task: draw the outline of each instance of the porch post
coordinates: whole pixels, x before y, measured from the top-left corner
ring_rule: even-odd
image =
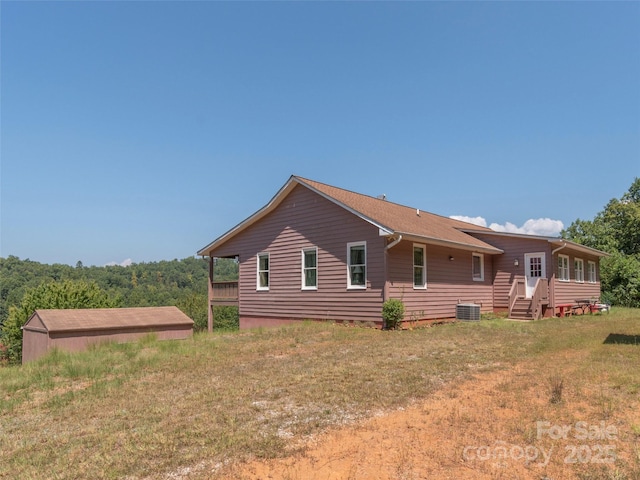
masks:
[[[209,261],[209,268],[208,291],[207,309],[208,317],[208,322],[207,324],[209,333],[213,331],[213,307],[212,302],[214,293],[212,283],[213,285],[214,265],[214,258],[210,256]]]

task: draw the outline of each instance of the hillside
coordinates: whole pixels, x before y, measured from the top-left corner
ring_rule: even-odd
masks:
[[[492,479],[501,478],[538,479],[543,478],[632,480],[640,477],[640,310],[616,308],[608,315],[589,315],[524,323],[496,319],[452,324],[409,331],[384,331],[322,323],[221,334],[197,334],[192,340],[156,342],[152,337],[137,343],[104,345],[79,354],[56,353],[24,367],[0,368],[0,478],[53,478],[206,479],[289,478],[293,479],[338,478],[414,479],[427,478]],[[550,456],[525,459],[525,455],[543,451]]]
[[[208,265],[206,260],[194,257],[177,260],[142,263],[135,263],[128,266],[83,266],[80,261],[75,267],[61,264],[48,265],[26,259],[22,260],[14,256],[0,259],[0,325],[7,317],[10,306],[18,305],[26,291],[45,282],[65,280],[77,280],[94,281],[101,289],[117,300],[118,305],[124,307],[177,305],[201,327],[206,323],[206,305]],[[233,280],[237,278],[237,266],[233,260],[221,259],[216,267],[216,275],[218,280]]]

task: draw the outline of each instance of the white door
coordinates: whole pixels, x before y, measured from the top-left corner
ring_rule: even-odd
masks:
[[[539,278],[546,278],[545,252],[539,253],[528,253],[524,255],[525,263],[526,289],[526,297],[531,298],[537,282]]]

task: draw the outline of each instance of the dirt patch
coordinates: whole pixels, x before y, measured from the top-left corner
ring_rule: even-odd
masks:
[[[404,409],[377,416],[348,427],[333,430],[308,442],[303,454],[267,461],[254,461],[237,467],[225,477],[258,480],[271,479],[312,480],[365,479],[379,480],[388,479],[576,479],[635,478],[640,460],[640,439],[635,426],[640,425],[638,396],[633,403],[606,413],[599,401],[586,393],[591,387],[587,383],[570,381],[572,367],[585,360],[578,354],[566,353],[553,361],[563,365],[563,378],[567,380],[560,403],[551,404],[548,372],[536,365],[519,365],[509,369],[478,374],[472,379],[456,385],[449,385],[427,400]]]

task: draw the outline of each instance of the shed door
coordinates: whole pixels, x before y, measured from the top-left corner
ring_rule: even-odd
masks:
[[[546,278],[546,272],[545,255],[542,251],[541,253],[531,253],[525,254],[525,265],[526,287],[526,297],[531,298],[537,282],[541,278]]]

